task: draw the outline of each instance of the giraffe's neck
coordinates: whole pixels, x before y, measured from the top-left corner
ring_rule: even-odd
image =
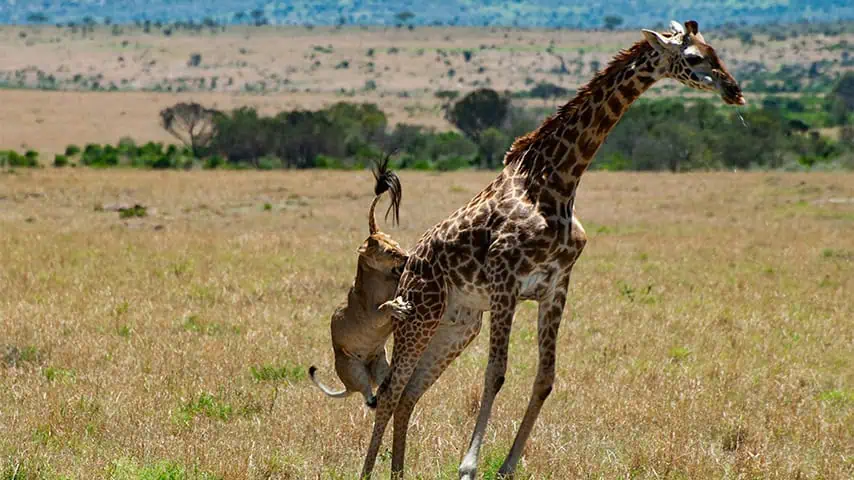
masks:
[[[505,158],[508,173],[512,175],[523,174],[535,182],[559,180],[566,188],[574,191],[579,179],[590,163],[609,133],[631,104],[662,76],[661,57],[646,41],[641,41],[629,49],[618,54],[604,70],[600,72],[585,86],[581,88],[575,98],[558,110],[557,114],[549,118],[534,132],[517,140]]]

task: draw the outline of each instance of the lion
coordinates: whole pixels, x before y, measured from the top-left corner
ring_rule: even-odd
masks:
[[[375,207],[384,193],[389,192],[391,203],[386,213],[386,219],[391,211],[393,223],[399,223],[399,208],[402,197],[402,188],[398,176],[388,169],[388,156],[375,169],[375,196],[369,208],[369,236],[358,249],[358,260],[356,276],[345,302],[338,306],[331,318],[331,334],[336,372],[345,389],[336,392],[325,385],[316,378],[317,367],[309,367],[309,376],[324,394],[334,398],[343,398],[358,392],[362,394],[368,407],[376,408],[374,389],[380,385],[389,372],[385,344],[392,332],[391,316],[388,310],[378,308],[394,296],[403,268],[409,255],[394,239],[377,228],[375,217]]]

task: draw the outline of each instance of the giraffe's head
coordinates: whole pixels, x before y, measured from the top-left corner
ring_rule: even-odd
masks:
[[[687,86],[696,89],[717,92],[725,103],[733,105],[744,105],[746,101],[738,84],[725,67],[715,51],[705,40],[699,32],[697,21],[690,20],[683,25],[675,21],[671,22],[669,32],[663,33],[650,30],[642,30],[647,42],[663,56],[666,77],[674,79]]]

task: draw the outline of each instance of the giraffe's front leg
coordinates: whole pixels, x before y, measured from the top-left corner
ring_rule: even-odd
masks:
[[[551,392],[555,377],[556,353],[556,342],[565,304],[568,287],[569,273],[557,282],[552,292],[544,299],[539,302],[538,309],[538,339],[539,353],[538,370],[533,386],[532,395],[510,452],[498,472],[500,478],[512,478],[519,460],[544,402]]]
[[[394,478],[402,478],[405,456],[406,440],[410,417],[416,404],[424,393],[431,387],[444,371],[474,339],[480,331],[482,323],[482,312],[463,307],[450,308],[420,360],[402,395],[394,416],[394,431],[392,455],[392,471]]]
[[[431,282],[419,281],[412,282],[421,288],[407,295],[408,301],[404,302],[413,309],[405,314],[393,314],[393,348],[391,372],[377,393],[377,406],[373,431],[360,478],[367,479],[371,476],[382,441],[385,430],[397,407],[402,394],[414,371],[419,360],[438,327],[445,310],[446,293],[443,279],[434,277]],[[402,297],[397,297],[394,301],[403,302]]]
[[[476,477],[479,454],[486,428],[496,395],[504,383],[506,370],[510,334],[515,310],[516,301],[515,296],[507,294],[501,296],[495,296],[491,301],[490,336],[490,346],[489,357],[485,377],[483,395],[477,419],[468,450],[461,463],[459,470],[460,480],[474,480]]]

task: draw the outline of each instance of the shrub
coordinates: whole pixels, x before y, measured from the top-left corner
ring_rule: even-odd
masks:
[[[65,155],[69,157],[75,156],[75,155],[79,154],[81,150],[78,146],[71,144],[73,145],[68,145],[65,150]]]
[[[62,154],[56,154],[54,159],[53,166],[59,168],[67,166],[69,162],[67,156]]]
[[[221,156],[217,155],[212,156],[207,158],[204,163],[203,168],[210,169],[216,169],[221,167],[225,164],[225,160]]]
[[[28,167],[30,168],[39,166],[37,153],[33,151],[28,151],[24,156],[12,150],[8,151],[0,151],[0,166],[19,167]]]

